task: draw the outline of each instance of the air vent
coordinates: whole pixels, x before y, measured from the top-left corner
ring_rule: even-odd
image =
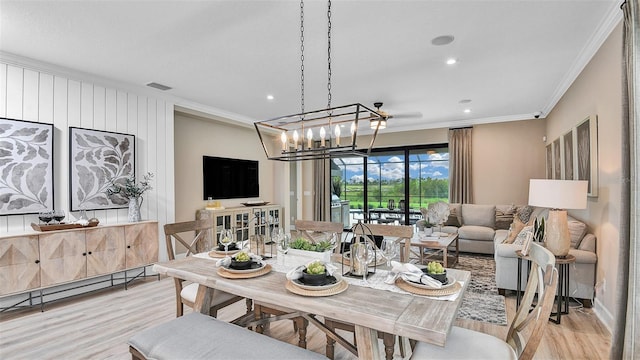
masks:
[[[158,89],[162,91],[164,91],[172,89],[171,87],[161,84],[155,82],[151,82],[147,84],[147,86]]]

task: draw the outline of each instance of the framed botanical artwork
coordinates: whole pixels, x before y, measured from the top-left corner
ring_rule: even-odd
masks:
[[[553,146],[551,142],[550,144],[546,145],[546,178],[548,179],[552,179],[553,177]]]
[[[42,210],[54,210],[53,159],[53,125],[49,124],[4,118],[0,118],[0,215],[17,215],[38,213]]]
[[[563,178],[565,180],[574,180],[574,163],[573,138],[574,134],[573,130],[572,130],[562,136],[562,156]]]
[[[574,147],[576,163],[576,180],[588,180],[588,196],[593,197],[598,197],[598,156],[597,117],[588,117],[575,127],[576,134]]]
[[[553,141],[553,179],[561,179],[561,173],[562,169],[561,164],[561,154],[560,137]]]
[[[70,181],[70,211],[124,208],[128,206],[128,200],[120,196],[107,194],[107,189],[115,182],[123,182],[128,178],[135,176],[135,135],[71,127],[69,131]]]

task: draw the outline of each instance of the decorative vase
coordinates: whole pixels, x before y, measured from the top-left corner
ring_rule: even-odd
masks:
[[[128,221],[131,222],[137,222],[141,221],[140,204],[141,206],[142,201],[138,201],[139,197],[134,197],[136,198],[130,198],[129,200],[128,213]]]

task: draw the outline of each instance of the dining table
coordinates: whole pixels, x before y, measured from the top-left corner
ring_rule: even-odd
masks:
[[[470,272],[448,268],[447,273],[458,281],[460,290],[455,299],[443,300],[436,297],[416,295],[402,291],[387,291],[370,287],[360,279],[350,279],[348,289],[330,296],[305,296],[294,293],[286,288],[288,280],[284,271],[271,271],[258,277],[237,279],[220,276],[214,261],[201,256],[190,256],[183,258],[154,264],[153,270],[160,274],[182,279],[199,284],[194,310],[207,314],[216,293],[221,291],[252,299],[257,302],[269,304],[278,304],[301,314],[312,320],[318,316],[350,323],[354,325],[358,359],[384,359],[384,354],[378,346],[378,333],[394,334],[402,338],[405,351],[409,351],[408,339],[444,346],[454,322],[470,279]],[[388,271],[379,268],[370,278],[388,275]],[[312,321],[318,328],[323,326],[317,321]]]

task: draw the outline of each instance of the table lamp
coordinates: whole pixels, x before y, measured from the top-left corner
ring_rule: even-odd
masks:
[[[534,206],[550,208],[548,219],[546,223],[546,238],[545,245],[556,257],[563,257],[568,254],[570,246],[570,237],[566,209],[582,209],[586,208],[587,200],[587,193],[588,181],[567,180],[530,179],[529,196],[529,205]]]

